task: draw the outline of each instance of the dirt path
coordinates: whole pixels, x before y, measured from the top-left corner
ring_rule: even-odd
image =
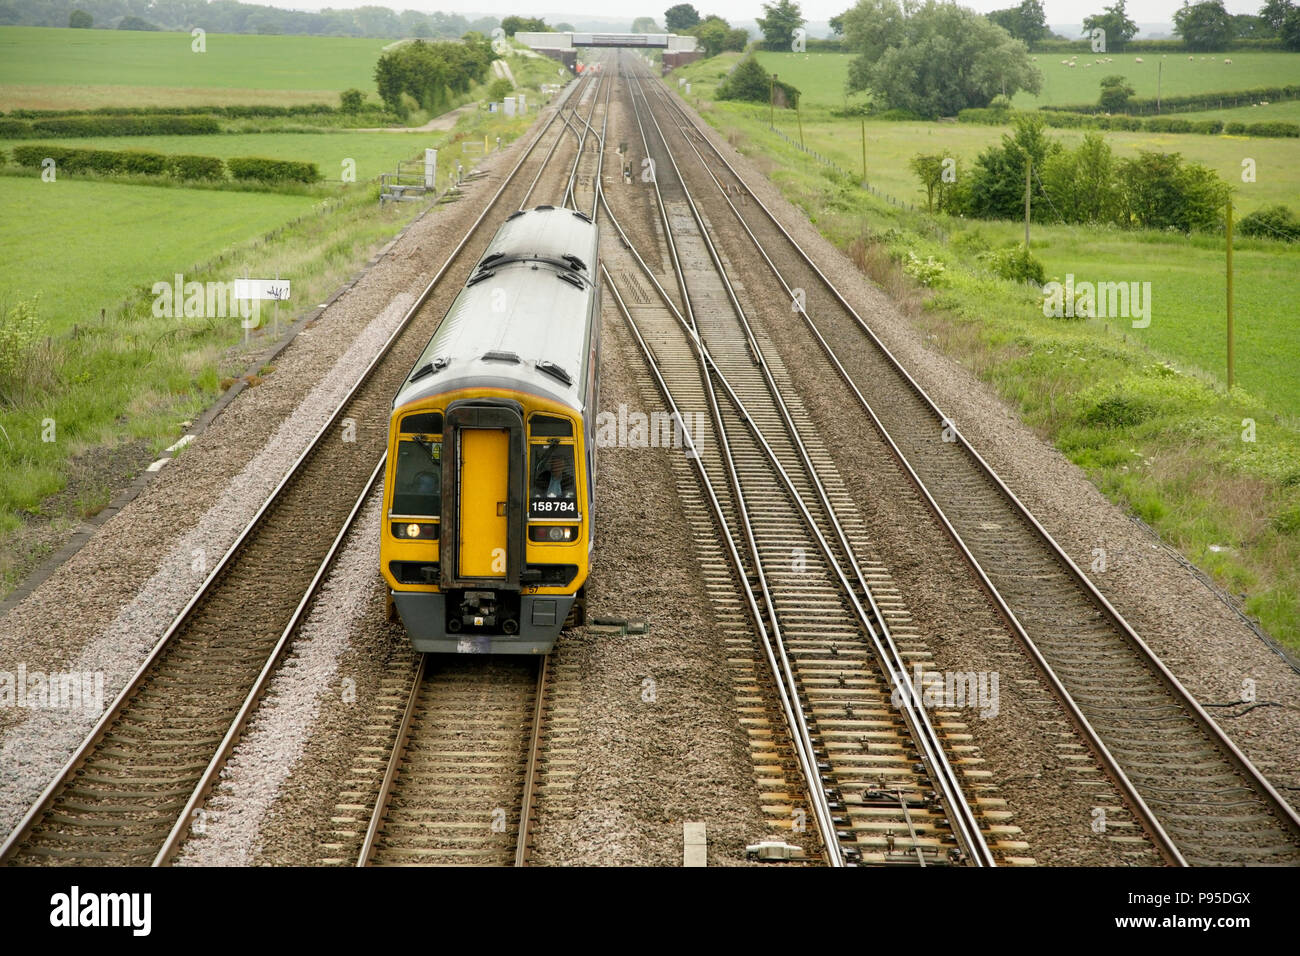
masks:
[[[478,108],[478,102],[474,101],[435,117],[420,127],[399,127],[361,128],[351,131],[356,132],[382,132],[401,133],[443,131],[453,128],[459,120],[460,116]]]

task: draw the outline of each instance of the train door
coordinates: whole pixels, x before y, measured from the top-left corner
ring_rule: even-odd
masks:
[[[459,576],[467,578],[504,578],[507,572],[509,473],[510,435],[508,429],[465,428],[460,435],[459,532],[458,548]]]

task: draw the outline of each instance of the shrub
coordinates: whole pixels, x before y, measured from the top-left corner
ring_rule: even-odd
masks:
[[[13,150],[16,164],[26,167],[39,167],[46,157],[53,159],[58,172],[93,172],[108,175],[167,175],[186,180],[220,180],[225,178],[225,167],[221,158],[192,155],[171,155],[139,150],[99,150],[63,147],[46,144],[16,146]]]
[[[178,154],[167,157],[167,172],[178,179],[191,180],[219,181],[225,179],[225,162],[217,157]]]
[[[1239,122],[1229,122],[1225,124],[1224,132],[1228,134],[1239,135],[1245,134],[1246,128],[1246,124]]]
[[[23,300],[12,306],[0,308],[0,403],[14,405],[50,387],[57,378],[57,366],[52,348],[42,341],[44,329],[39,317],[39,295],[29,300]]]
[[[504,77],[500,77],[492,82],[487,91],[487,96],[490,101],[499,102],[512,93],[514,88],[510,81]]]
[[[1300,218],[1288,206],[1280,204],[1267,208],[1258,210],[1243,218],[1238,225],[1238,230],[1243,236],[1279,239],[1290,242],[1300,241]]]
[[[15,161],[21,166],[39,167],[45,158],[53,158],[58,172],[94,172],[104,174],[129,174],[162,175],[165,171],[167,158],[164,154],[146,151],[128,150],[119,151],[71,148],[38,144],[14,147]]]
[[[1113,394],[1095,403],[1083,413],[1082,419],[1085,424],[1109,428],[1130,427],[1137,425],[1151,416],[1151,409],[1147,404],[1139,400],[1118,394]]]
[[[914,252],[908,249],[903,267],[904,272],[920,284],[927,287],[933,287],[942,283],[945,272],[945,267],[943,263],[928,255],[925,260],[921,260]]]
[[[1300,125],[1284,122],[1273,121],[1255,123],[1247,125],[1245,131],[1247,135],[1266,137],[1300,137]]]
[[[1115,74],[1107,76],[1100,81],[1100,91],[1099,105],[1105,112],[1114,113],[1124,112],[1129,101],[1136,91],[1127,81],[1126,76]]]
[[[220,126],[215,117],[204,115],[138,115],[95,115],[84,114],[72,116],[39,117],[24,121],[8,118],[0,128],[0,136],[14,137],[36,135],[42,136],[67,137],[154,135],[204,135],[220,133]]]
[[[352,88],[340,92],[340,108],[343,112],[350,113],[356,113],[361,111],[364,105],[365,97],[365,93],[358,89]]]
[[[991,270],[1000,277],[1011,281],[1029,282],[1041,287],[1045,282],[1045,272],[1042,263],[1036,259],[1024,244],[1020,244],[993,252],[986,257]]]
[[[716,97],[722,100],[737,100],[768,103],[773,94],[773,83],[772,78],[752,54],[741,61],[717,88]],[[778,97],[778,105],[793,106],[799,94],[799,90],[790,84],[778,79],[774,85],[784,98],[784,105]]]
[[[229,158],[227,165],[233,178],[237,180],[251,180],[272,183],[286,183],[290,182],[313,183],[322,179],[316,163],[279,160],[255,157]]]

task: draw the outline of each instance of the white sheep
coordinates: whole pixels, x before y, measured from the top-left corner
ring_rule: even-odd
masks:
[[[1232,60],[1229,58],[1225,58],[1223,62],[1225,63],[1223,64],[1231,64]]]
[[[1139,57],[1138,56],[1135,60],[1136,63],[1141,63],[1143,62],[1143,58]]]

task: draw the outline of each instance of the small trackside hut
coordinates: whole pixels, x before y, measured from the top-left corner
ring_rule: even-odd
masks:
[[[389,611],[401,617],[417,652],[548,654],[570,614],[581,624],[594,531],[595,428],[600,358],[600,296],[597,275],[598,227],[585,216],[570,209],[542,205],[507,217],[395,398],[390,420],[381,535],[381,572],[389,590]]]

